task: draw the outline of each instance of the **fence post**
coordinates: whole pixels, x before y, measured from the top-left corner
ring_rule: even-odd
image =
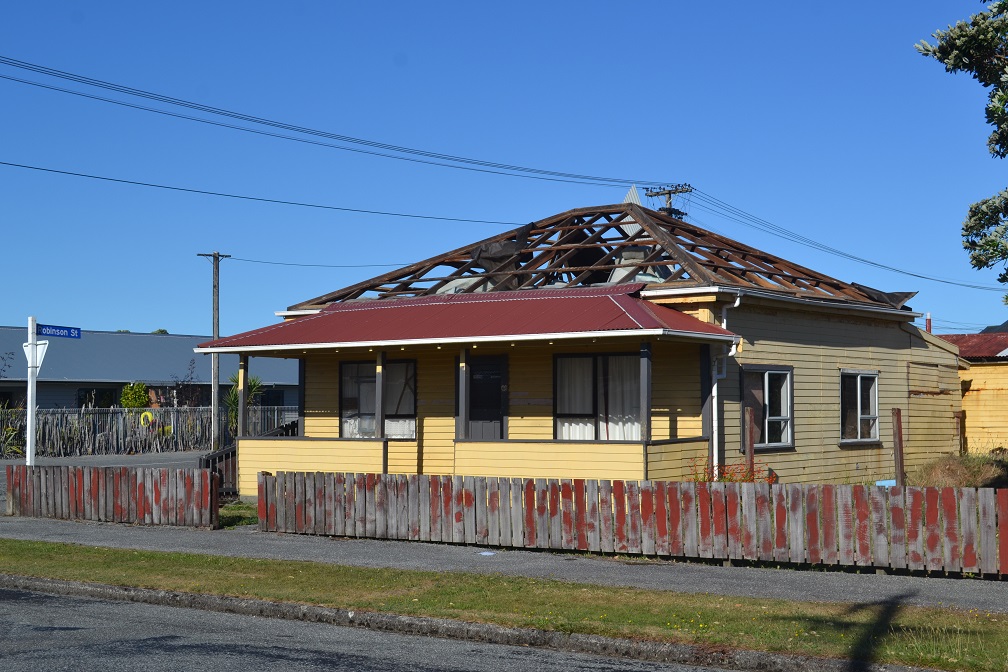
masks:
[[[966,415],[966,411],[962,410],[953,413],[956,424],[956,435],[959,445],[959,451],[960,455],[966,455],[968,452],[968,441],[966,437],[966,430],[965,425]]]
[[[893,426],[893,448],[895,467],[895,473],[896,485],[903,488],[905,479],[904,466],[903,433],[902,428],[901,409],[897,407],[892,408]]]
[[[755,479],[755,460],[754,456],[756,437],[756,430],[754,409],[750,406],[745,408],[745,425],[746,429],[745,442],[746,466],[748,479]]]

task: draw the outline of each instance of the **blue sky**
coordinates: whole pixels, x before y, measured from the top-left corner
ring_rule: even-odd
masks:
[[[299,126],[441,153],[572,173],[688,184],[749,213],[841,251],[922,275],[996,288],[996,271],[975,272],[961,246],[960,227],[968,204],[1006,187],[1006,165],[987,154],[983,90],[966,76],[952,76],[914,51],[913,43],[983,7],[980,3],[917,2],[808,4],[729,2],[714,3],[631,2],[475,3],[217,2],[213,3],[39,2],[9,4],[0,23],[0,56]],[[197,254],[218,251],[234,256],[221,264],[221,332],[225,335],[273,323],[274,311],[392,269],[368,264],[405,264],[571,208],[620,202],[627,188],[537,180],[424,165],[256,135],[122,107],[0,79],[0,162],[219,192],[359,209],[508,222],[513,226],[413,219],[268,204],[124,185],[0,165],[0,217],[5,285],[0,324],[21,325],[33,314],[43,323],[95,329],[205,334],[211,330],[211,264]],[[936,332],[969,332],[1008,319],[1002,290],[971,289],[887,271],[813,249],[725,218],[694,201],[679,204],[696,224],[825,273],[888,291],[918,291],[911,308],[933,314]],[[2,65],[0,74],[176,111],[181,110]]]

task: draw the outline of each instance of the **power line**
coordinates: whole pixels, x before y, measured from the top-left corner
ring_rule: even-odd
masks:
[[[721,216],[732,221],[811,248],[866,265],[915,278],[978,290],[1004,292],[1006,288],[978,284],[937,277],[906,270],[861,257],[827,245],[758,217],[718,199],[698,189],[694,189],[697,199],[692,206]]]
[[[396,263],[347,264],[322,264],[291,262],[283,262],[232,257],[233,261],[261,264],[294,267],[323,268],[341,269],[350,268],[396,267],[404,267],[414,262]]]
[[[517,222],[460,218],[361,209],[251,196],[130,180],[0,161],[0,165],[44,172],[138,186],[242,200],[354,213],[439,221],[500,225],[513,227],[523,225]],[[702,206],[694,202],[695,206],[736,222],[837,256],[899,274],[934,282],[978,290],[1004,292],[1005,288],[970,283],[934,277],[901,269],[865,259],[822,244],[768,222],[728,204],[708,196],[699,190],[693,190],[698,194],[702,194],[713,202],[724,204],[723,209]]]
[[[439,161],[504,171],[500,174],[523,174],[550,177],[613,186],[628,186],[634,184],[649,186],[661,186],[662,181],[584,175],[470,158],[386,143],[334,133],[250,115],[100,80],[7,57],[0,55],[0,64],[127,95],[151,100],[252,123],[362,146],[432,159]],[[67,90],[9,77],[4,77],[12,81],[36,85],[68,93],[78,93]],[[146,107],[132,106],[138,109],[156,111]],[[107,102],[118,102],[107,99],[92,97]],[[387,155],[381,154],[389,158],[405,158]]]
[[[248,133],[360,154],[395,159],[425,165],[429,165],[489,174],[581,185],[611,187],[615,185],[607,182],[595,182],[537,175],[508,173],[502,170],[496,170],[466,166],[391,154],[354,147],[345,146],[304,138],[231,124],[108,98],[96,95],[0,74],[0,79],[24,84],[129,108],[158,114],[166,116]]]
[[[364,214],[443,221],[513,226],[521,226],[521,223],[502,221],[471,219],[371,210],[300,202],[243,195],[137,181],[54,169],[10,162],[0,161],[0,165],[50,173],[145,187],[258,202]]]

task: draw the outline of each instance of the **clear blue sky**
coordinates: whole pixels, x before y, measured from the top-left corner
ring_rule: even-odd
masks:
[[[960,227],[968,205],[1007,186],[1008,165],[987,154],[982,89],[966,76],[952,76],[914,51],[912,44],[983,5],[941,2],[755,3],[731,0],[717,3],[629,2],[472,3],[216,2],[212,3],[10,2],[0,23],[0,55],[131,87],[314,129],[448,154],[571,173],[687,183],[748,213],[843,251],[914,273],[995,287],[996,271],[975,272],[961,246]],[[0,325],[22,325],[33,314],[43,323],[95,329],[207,334],[211,329],[211,264],[197,254],[218,251],[248,260],[319,265],[406,264],[480,239],[512,226],[409,219],[267,204],[160,190],[0,166],[0,215],[4,286]],[[620,202],[627,188],[544,181],[430,166],[244,133],[122,107],[0,79],[0,161],[158,184],[359,209],[524,223],[577,207]],[[882,270],[803,246],[705,210],[695,202],[683,204],[694,223],[825,273],[889,291],[920,291],[910,306],[933,315],[936,332],[967,332],[1008,319],[1001,292],[964,288]],[[261,264],[231,259],[221,266],[221,332],[225,335],[273,323],[275,310],[384,272],[388,267],[327,268]],[[1,74],[179,112],[176,108],[0,65]]]

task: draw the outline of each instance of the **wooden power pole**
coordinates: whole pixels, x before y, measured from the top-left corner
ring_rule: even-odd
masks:
[[[215,351],[211,356],[212,365],[211,380],[212,432],[211,441],[211,451],[219,450],[219,421],[219,355]],[[214,341],[219,338],[219,268],[221,259],[229,258],[231,256],[214,251],[213,253],[203,253],[197,255],[210,259],[213,265],[212,297],[213,305],[213,317],[212,336]]]

